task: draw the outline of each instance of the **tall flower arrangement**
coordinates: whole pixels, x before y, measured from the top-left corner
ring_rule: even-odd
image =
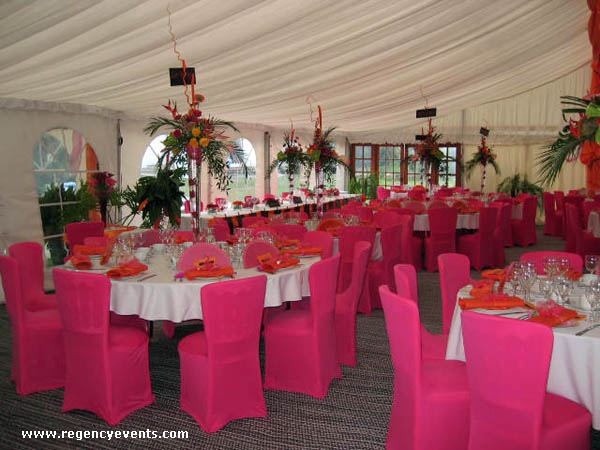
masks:
[[[90,176],[89,185],[91,192],[98,201],[100,208],[102,222],[106,225],[107,221],[107,214],[108,202],[114,190],[117,183],[114,178],[114,174],[104,171],[106,172],[100,172],[94,173]]]
[[[431,184],[431,176],[433,171],[437,172],[439,169],[445,157],[444,153],[440,149],[439,141],[443,135],[435,132],[435,129],[432,124],[432,119],[429,119],[428,124],[428,131],[424,139],[417,144],[415,150],[415,154],[409,157],[410,162],[421,162],[421,184],[425,185],[426,181],[428,186]]]
[[[291,127],[290,132],[284,134],[284,142],[282,150],[278,152],[276,160],[269,166],[269,173],[272,173],[273,170],[278,167],[284,170],[287,174],[289,182],[289,188],[292,195],[294,191],[294,176],[302,168],[307,168],[310,164],[308,153],[304,153],[298,138],[295,134],[295,130]]]
[[[481,166],[482,170],[481,189],[482,193],[485,186],[486,180],[486,169],[488,164],[492,166],[497,174],[500,174],[500,169],[496,161],[497,154],[493,153],[493,148],[489,147],[486,142],[486,137],[482,135],[480,144],[478,147],[477,151],[469,161],[464,166],[468,179],[475,168]]]
[[[310,163],[309,174],[314,166],[316,179],[317,209],[317,214],[320,219],[322,216],[322,200],[325,178],[330,181],[335,174],[338,164],[348,169],[348,164],[346,160],[335,151],[335,146],[331,138],[331,134],[335,129],[335,127],[331,127],[323,131],[321,106],[318,106],[318,117],[315,123],[315,130],[312,144],[308,147],[307,152],[310,157]]]

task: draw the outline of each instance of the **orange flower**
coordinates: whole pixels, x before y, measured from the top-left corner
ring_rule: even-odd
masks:
[[[192,134],[194,137],[198,137],[200,134],[200,129],[197,127],[196,127],[192,129]]]
[[[207,147],[209,145],[210,141],[210,139],[206,137],[200,139],[200,145],[204,147]]]
[[[189,143],[188,143],[190,147],[194,148],[198,148],[198,143],[197,139],[193,138],[191,139],[190,139]]]
[[[138,210],[138,212],[142,211],[148,203],[148,199],[146,199],[139,205]]]

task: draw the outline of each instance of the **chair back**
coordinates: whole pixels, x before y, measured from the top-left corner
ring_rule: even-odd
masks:
[[[418,190],[412,189],[412,190],[408,192],[408,198],[412,200],[423,201],[426,199],[427,191],[423,190]]]
[[[470,283],[470,262],[468,257],[461,254],[451,253],[447,253],[438,256],[438,264],[440,276],[440,283],[442,298],[443,328],[443,334],[447,335],[449,333],[452,319],[457,299],[457,295],[459,290]]]
[[[372,222],[373,218],[373,211],[372,209],[368,207],[361,206],[357,208],[358,214],[360,220],[366,222]]]
[[[373,216],[373,222],[378,228],[382,228],[392,226],[400,223],[400,216],[397,212],[388,210],[384,210],[377,213]]]
[[[0,255],[0,274],[2,278],[2,284],[8,312],[14,328],[19,330],[23,324],[23,307],[21,291],[21,280],[19,272],[19,266],[17,260],[10,256]]]
[[[437,209],[428,210],[430,233],[431,237],[437,240],[454,240],[456,233],[456,226],[458,214],[457,210],[454,208],[439,208]]]
[[[365,283],[365,279],[367,272],[367,267],[369,262],[372,249],[371,244],[365,241],[360,241],[355,243],[354,250],[354,254],[352,270],[352,278],[349,286],[346,291],[337,295],[348,295],[352,302],[354,312],[357,314],[359,302]]]
[[[105,247],[107,244],[108,246],[109,238],[105,236],[90,236],[92,237],[88,237],[84,238],[83,245],[93,247]]]
[[[386,284],[395,291],[394,270],[394,266],[402,262],[402,233],[403,225],[400,224],[395,225],[383,228],[381,232],[381,244],[383,252],[383,262]]]
[[[222,242],[232,238],[231,237],[229,225],[225,222],[225,224],[219,222],[215,222],[213,226],[211,227],[216,241],[220,241]]]
[[[310,298],[311,296],[310,306],[313,323],[318,341],[319,335],[324,336],[328,335],[329,331],[326,327],[333,325],[335,310],[336,291],[338,272],[340,261],[340,254],[335,256],[325,259],[313,264],[309,270]]]
[[[428,208],[429,210],[439,208],[449,208],[449,206],[443,201],[439,201],[438,200],[431,202],[428,206]]]
[[[572,269],[579,272],[583,272],[583,260],[581,256],[575,253],[556,251],[538,251],[534,252],[523,253],[520,258],[520,262],[535,262],[536,266],[537,274],[541,275],[545,274],[543,263],[544,259],[550,257],[564,257],[568,258]]]
[[[242,227],[247,228],[257,226],[268,226],[270,221],[266,218],[261,216],[246,216],[242,218]],[[258,223],[261,225],[254,225]]]
[[[259,257],[266,254],[271,254],[273,258],[277,259],[280,255],[280,253],[276,246],[267,242],[259,240],[254,241],[249,243],[246,247],[243,254],[243,262],[244,268],[251,268],[256,267],[260,265],[258,258]]]
[[[530,196],[525,198],[523,206],[523,220],[528,223],[535,225],[535,219],[537,211],[537,196]]]
[[[14,258],[18,265],[18,271],[20,279],[21,293],[22,298],[26,301],[31,295],[39,295],[44,293],[43,252],[41,244],[34,242],[22,242],[11,245],[8,250],[10,256]]]
[[[161,243],[161,239],[160,232],[159,230],[151,229],[143,232],[143,242],[142,246],[146,247],[150,247],[152,245],[157,243]]]
[[[497,216],[498,212],[496,208],[489,207],[487,208],[482,208],[479,212],[479,228],[478,233],[481,238],[491,239],[497,224]]]
[[[333,228],[337,228],[341,229],[346,225],[341,220],[334,218],[326,218],[321,221],[317,227],[317,231],[326,231],[329,229]]]
[[[544,202],[544,208],[545,214],[547,219],[551,219],[555,217],[556,208],[555,205],[555,197],[552,193],[548,192],[544,192],[543,196]]]
[[[390,197],[391,191],[385,188],[386,187],[378,186],[377,189],[377,199],[382,201]]]
[[[105,336],[105,342],[98,341],[95,343],[108,345],[108,336],[110,303],[111,283],[109,278],[102,274],[84,273],[55,268],[53,274],[60,314],[65,334],[74,339],[79,335],[93,336]]]
[[[425,213],[426,209],[425,204],[421,201],[409,201],[404,204],[404,208],[411,210],[413,210],[416,214],[420,214]]]
[[[402,201],[397,199],[391,199],[393,200],[388,200],[385,205],[385,207],[389,209],[400,208],[402,207]]]
[[[554,194],[556,202],[556,210],[559,211],[564,211],[564,198],[565,200],[564,192],[560,191],[554,191]]]
[[[418,287],[416,271],[414,266],[410,264],[398,264],[393,267],[396,290],[396,294],[402,297],[411,299],[416,303],[418,303]]]
[[[272,228],[277,234],[286,238],[291,239],[302,240],[304,236],[307,232],[307,228],[303,225],[291,224],[277,224],[272,226]]]
[[[176,231],[175,236],[175,242],[193,242],[194,240],[194,234],[192,231],[182,230],[184,231],[179,230],[181,231]]]
[[[401,249],[400,256],[400,262],[404,263],[408,263],[412,261],[413,244],[414,214],[401,214],[400,217],[401,232],[400,245]]]
[[[364,241],[369,242],[373,247],[375,242],[376,232],[376,228],[371,226],[346,226],[341,229],[339,235],[339,252],[341,257],[341,261],[352,261],[354,250],[354,244],[359,241]]]
[[[228,255],[220,248],[214,244],[202,243],[198,243],[191,246],[184,251],[177,264],[177,270],[183,271],[195,268],[194,267],[194,263],[201,259],[211,257],[215,257],[217,265],[223,267],[231,266],[231,261]]]
[[[462,328],[467,366],[469,388],[471,396],[470,405],[470,429],[469,448],[488,448],[490,442],[494,442],[494,448],[539,449],[544,406],[553,339],[552,329],[545,325],[465,311],[462,315]],[[515,443],[522,444],[515,448]]]
[[[201,293],[202,312],[209,360],[216,364],[226,364],[236,361],[258,357],[258,346],[260,335],[261,322],[264,306],[267,276],[262,275],[253,277],[236,280],[213,283],[203,286]]]
[[[75,222],[67,224],[65,228],[71,254],[75,245],[84,245],[84,237],[90,237],[95,236],[100,237],[104,236],[104,223],[101,221],[97,221],[93,222]]]
[[[333,252],[334,238],[330,233],[323,231],[310,231],[305,233],[302,239],[302,245],[309,247],[319,247],[323,249],[321,254],[323,260],[331,257]]]

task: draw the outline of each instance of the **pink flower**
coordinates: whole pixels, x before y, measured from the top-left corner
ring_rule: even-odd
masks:
[[[173,131],[173,136],[178,139],[182,136],[182,131],[179,129],[177,129]]]

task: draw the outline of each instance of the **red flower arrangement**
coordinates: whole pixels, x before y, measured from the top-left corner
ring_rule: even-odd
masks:
[[[114,178],[114,174],[107,172],[98,172],[92,174],[89,183],[90,188],[92,193],[99,201],[104,200],[108,200],[110,196],[114,190],[114,188],[117,183]]]
[[[416,145],[415,152],[409,159],[412,162],[421,162],[425,167],[429,167],[433,170],[438,170],[445,156],[443,152],[440,150],[439,141],[443,135],[435,133],[435,129],[432,124],[432,120],[429,118],[428,125],[428,131],[423,141]]]

